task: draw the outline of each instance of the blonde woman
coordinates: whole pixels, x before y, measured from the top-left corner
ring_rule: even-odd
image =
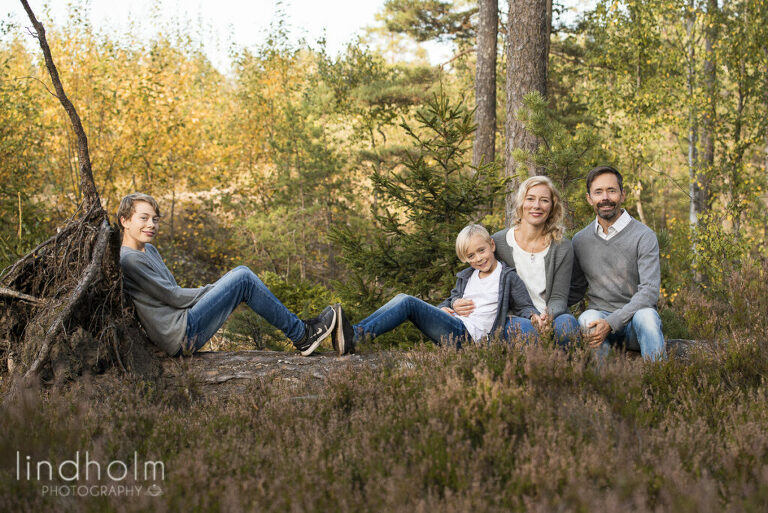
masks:
[[[563,236],[564,230],[563,221],[564,213],[560,195],[551,180],[544,176],[535,176],[526,180],[520,185],[516,197],[516,209],[512,228],[499,231],[492,236],[495,243],[497,258],[516,271],[524,283],[535,306],[541,314],[536,320],[539,330],[552,324],[556,342],[562,346],[575,342],[579,334],[579,324],[568,310],[568,300],[573,262],[572,242]],[[461,300],[454,303],[454,310],[461,315],[471,312],[475,305],[470,302]]]

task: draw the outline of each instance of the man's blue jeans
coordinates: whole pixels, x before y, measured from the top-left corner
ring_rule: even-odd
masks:
[[[444,342],[454,343],[459,348],[463,341],[471,341],[471,337],[459,318],[448,313],[415,297],[403,294],[398,294],[391,300],[365,319],[354,326],[354,330],[356,342],[367,337],[374,338],[390,331],[409,320],[425,335],[438,345]],[[507,326],[515,326],[524,333],[534,330],[529,320],[517,317],[507,322]]]
[[[238,266],[219,279],[214,285],[187,313],[186,347],[181,348],[195,351],[201,348],[217,331],[240,303],[246,302],[251,309],[281,331],[294,342],[301,340],[305,333],[305,325],[296,315],[291,312],[279,301],[259,278],[248,267]]]
[[[657,360],[664,355],[665,344],[661,326],[661,320],[657,311],[652,308],[644,308],[637,311],[628,324],[617,332],[609,334],[598,350],[598,354],[606,355],[612,346],[625,344],[627,349],[640,351],[644,359]],[[579,323],[585,334],[588,330],[588,325],[595,320],[607,318],[611,312],[588,309],[579,316]]]

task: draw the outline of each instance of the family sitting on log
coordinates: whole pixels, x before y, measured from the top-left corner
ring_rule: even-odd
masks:
[[[552,328],[555,342],[564,347],[581,339],[603,356],[613,345],[640,351],[644,358],[655,360],[666,354],[657,303],[660,287],[659,247],[655,233],[620,207],[625,198],[621,174],[611,166],[598,166],[586,175],[586,198],[597,218],[574,236],[573,243],[564,237],[564,212],[559,192],[546,176],[533,176],[522,183],[517,193],[513,227],[492,235],[483,227],[474,223],[461,230],[456,239],[457,258],[471,266],[458,273],[455,287],[447,300],[435,307],[413,296],[399,294],[360,323],[351,325],[339,303],[327,307],[316,317],[303,321],[285,307],[250,268],[238,266],[214,283],[197,288],[180,288],[151,241],[157,233],[160,210],[154,197],[136,192],[122,199],[117,215],[122,235],[121,262],[125,290],[132,299],[139,319],[152,342],[172,356],[200,349],[220,328],[235,308],[242,302],[284,333],[304,356],[311,354],[328,336],[339,355],[351,353],[359,341],[382,335],[409,320],[434,343],[460,345],[496,335],[508,341],[514,334],[535,342],[541,332]],[[577,320],[567,309],[587,295],[589,308]]]

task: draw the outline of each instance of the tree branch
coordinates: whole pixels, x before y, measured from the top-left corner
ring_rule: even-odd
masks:
[[[15,290],[0,286],[0,297],[5,297],[17,299],[35,304],[39,304],[43,301],[41,299],[30,295],[15,291]]]
[[[20,0],[34,27],[38,41],[43,52],[47,69],[50,75],[57,96],[64,109],[68,114],[78,141],[78,156],[80,168],[80,187],[83,194],[86,210],[95,205],[100,205],[100,200],[93,177],[87,139],[79,116],[74,106],[68,98],[64,90],[47,41],[44,27],[36,18],[29,5],[27,0]]]

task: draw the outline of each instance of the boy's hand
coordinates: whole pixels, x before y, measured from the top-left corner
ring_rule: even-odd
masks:
[[[453,306],[455,313],[461,316],[468,316],[474,311],[475,307],[474,302],[470,299],[461,298],[454,301]]]
[[[441,307],[441,311],[442,310],[452,316],[456,316],[456,312],[452,309],[448,307]]]

